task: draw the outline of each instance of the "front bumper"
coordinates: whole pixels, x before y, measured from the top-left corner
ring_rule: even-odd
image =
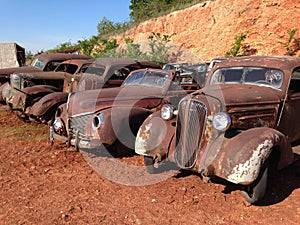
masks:
[[[79,136],[75,134],[75,137],[69,137],[55,133],[54,130],[53,126],[50,126],[49,131],[49,139],[51,144],[53,144],[56,140],[62,143],[68,144],[66,145],[69,146],[74,146],[76,150],[83,149],[96,149],[100,148],[101,144],[100,140],[95,139],[91,140],[87,140],[79,139]]]

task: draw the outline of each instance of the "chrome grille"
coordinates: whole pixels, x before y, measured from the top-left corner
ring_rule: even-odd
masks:
[[[85,136],[85,127],[87,123],[87,122],[92,114],[86,114],[84,115],[74,116],[69,119],[69,131],[71,135],[75,138],[76,134],[78,133],[79,140],[80,139],[86,139]]]
[[[178,113],[176,131],[176,139],[175,152],[174,156],[177,163],[181,168],[189,168],[193,167],[197,159],[197,157],[201,143],[201,140],[205,129],[205,125],[207,112],[207,108],[205,104],[201,102],[194,100],[184,100],[180,102],[178,109]]]
[[[13,95],[18,91],[14,88],[20,89],[19,90],[23,88],[21,84],[21,76],[20,76],[17,74],[12,74],[10,77],[11,91],[11,95]]]

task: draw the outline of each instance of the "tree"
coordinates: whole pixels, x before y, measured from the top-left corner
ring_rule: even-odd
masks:
[[[287,42],[278,42],[281,44],[285,47],[286,51],[285,55],[293,56],[297,53],[296,52],[300,50],[300,38],[295,38],[295,37],[297,30],[295,27],[294,29],[288,30],[289,36]]]

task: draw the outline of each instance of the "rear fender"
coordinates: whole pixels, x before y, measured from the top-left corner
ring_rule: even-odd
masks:
[[[177,119],[173,118],[167,121],[162,119],[160,115],[160,111],[158,111],[149,116],[143,123],[140,128],[137,134],[135,142],[135,152],[141,155],[154,157],[157,156],[162,160],[166,157],[175,132],[175,125]]]
[[[59,105],[67,102],[68,94],[69,93],[63,92],[55,92],[48,94],[43,97],[32,106],[30,110],[30,115],[36,116],[39,117],[45,115],[48,111],[48,110],[52,109],[53,106]]]
[[[220,144],[221,148],[215,156],[210,155],[209,152],[216,152],[213,150],[214,144],[206,155],[206,158],[210,158],[215,157],[211,164],[215,170],[213,174],[234,183],[246,185],[255,181],[258,176],[263,164],[269,156],[274,148],[277,147],[280,149],[280,157],[278,167],[280,169],[290,164],[293,160],[293,155],[290,143],[284,135],[278,131],[267,127],[260,127],[247,130],[230,139],[224,139],[224,136],[220,136],[215,142]]]

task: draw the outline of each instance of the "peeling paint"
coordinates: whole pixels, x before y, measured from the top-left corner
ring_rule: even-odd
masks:
[[[148,148],[148,139],[150,134],[150,130],[152,125],[152,123],[150,123],[143,126],[141,127],[138,132],[135,143],[135,150],[137,154],[146,155],[147,150],[148,152],[147,146]],[[146,127],[145,128],[145,129],[142,128]]]
[[[241,163],[237,165],[233,168],[233,172],[232,174],[228,176],[228,180],[232,182],[237,184],[255,180],[259,173],[259,171],[264,160],[266,159],[270,152],[270,150],[273,146],[273,142],[272,141],[267,139],[262,143],[258,145],[256,149],[254,149],[252,156],[245,163]]]

